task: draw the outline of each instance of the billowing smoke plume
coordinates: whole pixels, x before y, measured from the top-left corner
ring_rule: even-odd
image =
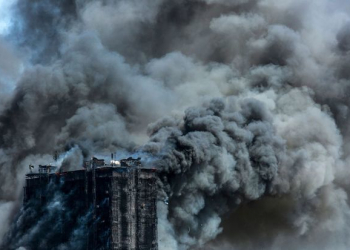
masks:
[[[156,161],[157,166],[164,171],[163,180],[165,192],[170,195],[169,214],[170,221],[174,227],[179,243],[188,246],[202,244],[214,238],[221,232],[220,223],[220,216],[231,211],[244,202],[257,199],[264,195],[273,194],[272,183],[277,174],[279,162],[283,156],[284,147],[283,140],[277,136],[271,123],[271,116],[259,100],[247,99],[241,105],[232,99],[226,108],[223,100],[213,100],[204,108],[191,108],[186,111],[183,122],[169,119],[162,120],[158,123],[151,125],[151,142],[144,147],[153,154],[161,155],[161,159]]]
[[[27,231],[20,228],[22,218],[30,219],[25,208],[18,214],[24,177],[29,165],[50,163],[54,151],[67,152],[68,157],[60,162],[63,168],[70,169],[95,153],[120,151],[143,155],[147,163],[158,167],[160,172],[159,231],[159,250],[212,249],[350,249],[350,209],[348,205],[350,136],[348,128],[349,117],[350,7],[346,0],[284,0],[178,0],[152,0],[56,1],[39,0],[34,3],[18,0],[13,7],[14,22],[11,34],[0,39],[0,88],[0,224],[0,236],[7,249],[33,246],[43,250],[40,234],[52,219],[49,214]],[[62,245],[61,249],[80,249],[79,241],[73,241],[75,246]],[[79,225],[69,233],[70,240],[82,229]],[[57,195],[51,199],[64,203],[66,198]]]

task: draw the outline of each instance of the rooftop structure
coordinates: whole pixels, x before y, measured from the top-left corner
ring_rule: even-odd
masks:
[[[105,164],[104,160],[92,158],[91,161],[85,162],[84,167],[80,170],[64,172],[58,172],[54,166],[39,166],[39,173],[32,172],[26,175],[26,185],[24,189],[24,204],[34,200],[44,206],[47,201],[49,187],[55,186],[62,193],[70,197],[68,207],[62,208],[66,211],[75,210],[78,206],[81,214],[91,213],[92,220],[86,224],[88,231],[83,240],[85,245],[84,249],[95,250],[157,250],[157,234],[156,193],[156,170],[142,167],[140,160],[130,158],[119,161],[112,160],[110,164]],[[63,229],[57,235],[57,243],[69,241]],[[65,223],[74,225],[77,219],[73,217]]]

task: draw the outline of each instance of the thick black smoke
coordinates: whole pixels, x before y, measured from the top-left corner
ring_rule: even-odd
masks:
[[[349,141],[349,61],[350,7],[345,0],[292,1],[262,0],[151,0],[51,1],[39,0],[31,2],[18,0],[14,8],[15,22],[11,35],[0,40],[0,51],[8,59],[0,58],[0,184],[0,236],[12,247],[27,246],[38,241],[37,234],[30,234],[31,230],[9,231],[11,222],[19,210],[24,176],[30,164],[44,164],[52,161],[51,152],[66,151],[69,156],[60,164],[68,169],[95,153],[119,151],[142,154],[147,162],[160,168],[161,200],[159,204],[159,244],[161,250],[206,249],[349,249],[349,205],[347,199],[350,188],[348,184]]]
[[[161,171],[161,177],[164,184],[165,198],[169,197],[169,219],[175,230],[175,235],[182,247],[202,244],[216,237],[222,230],[220,226],[221,216],[236,208],[242,203],[257,199],[264,195],[273,195],[273,181],[278,174],[278,165],[284,153],[284,144],[282,139],[276,135],[271,122],[271,116],[262,103],[253,99],[248,99],[241,103],[236,103],[232,99],[228,105],[222,100],[217,99],[212,101],[204,108],[191,108],[186,111],[183,121],[166,119],[150,126],[151,141],[144,147],[144,150],[160,157],[155,163]]]

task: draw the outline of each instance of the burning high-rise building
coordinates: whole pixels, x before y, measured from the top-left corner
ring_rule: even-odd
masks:
[[[122,165],[105,165],[96,159],[77,171],[66,171],[82,166],[83,160],[95,152],[122,152],[129,155],[140,155],[151,166],[157,169],[158,250],[225,250],[229,249],[258,250],[350,250],[350,5],[348,0],[146,0],[142,1],[120,0],[34,0],[2,0],[0,6],[0,250],[69,250],[106,249],[155,248],[155,207],[148,207],[156,192],[147,183],[154,182],[152,169]],[[52,162],[53,151],[65,153],[53,165],[60,166],[61,172],[49,166],[40,167],[41,173],[29,174],[25,192],[23,188],[29,164],[37,165]],[[21,208],[24,193],[25,203]]]
[[[57,237],[52,237],[58,242],[45,242],[40,245],[45,249],[72,240],[65,234],[66,228],[72,228],[78,222],[84,224],[85,229],[84,233],[78,235],[85,249],[98,250],[158,250],[157,240],[156,187],[156,169],[142,168],[140,160],[130,158],[119,161],[111,161],[111,164],[105,164],[104,160],[94,159],[85,163],[85,169],[65,172],[57,172],[54,166],[39,166],[39,172],[26,174],[26,185],[24,195],[24,203],[26,207],[33,204],[33,208],[38,209],[42,206],[48,206],[49,199],[51,206],[62,206],[57,221],[64,220],[58,229],[52,224],[53,229],[47,233],[55,233]],[[65,206],[56,201],[52,192],[56,192],[68,197]],[[63,219],[64,213],[71,213],[69,220]],[[70,212],[79,210],[75,213]]]

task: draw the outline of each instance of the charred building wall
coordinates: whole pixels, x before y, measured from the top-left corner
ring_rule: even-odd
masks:
[[[82,214],[90,215],[90,219],[86,221],[86,233],[81,240],[84,246],[80,249],[97,250],[158,250],[157,241],[156,186],[156,170],[143,168],[138,161],[121,161],[121,166],[107,166],[93,161],[90,169],[58,173],[32,173],[27,175],[24,199],[24,205],[39,204],[44,207],[48,198],[52,199],[52,189],[67,196],[69,200],[62,209],[69,213],[79,207],[79,214],[74,215],[69,221],[64,222],[65,226],[72,228]],[[57,242],[70,241],[65,235],[65,229],[58,230]],[[52,246],[52,241],[48,246]]]

